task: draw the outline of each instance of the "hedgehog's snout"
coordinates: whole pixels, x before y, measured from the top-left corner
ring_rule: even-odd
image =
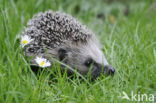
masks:
[[[96,67],[98,68],[93,67],[92,70],[92,78],[94,78],[98,77],[102,74],[109,75],[114,75],[115,71],[115,69],[111,66],[109,65],[103,66],[100,64],[96,64]]]
[[[115,71],[115,69],[111,66],[108,65],[104,66],[104,70],[103,71],[105,75],[105,73],[109,75],[114,75]]]

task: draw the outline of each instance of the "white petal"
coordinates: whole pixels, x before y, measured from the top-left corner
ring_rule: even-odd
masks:
[[[51,65],[49,61],[47,62],[46,62],[45,66],[47,66],[47,67]]]

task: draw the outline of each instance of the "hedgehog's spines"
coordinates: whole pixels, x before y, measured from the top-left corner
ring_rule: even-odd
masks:
[[[30,37],[35,41],[31,42],[30,46],[26,46],[26,48],[32,48],[33,45],[36,45],[37,49],[37,51],[43,50],[44,49],[43,46],[47,48],[54,48],[62,44],[63,42],[64,44],[66,40],[74,42],[81,43],[87,42],[87,41],[91,36],[93,33],[90,31],[83,25],[71,16],[64,13],[58,12],[54,12],[50,10],[43,13],[41,12],[34,16],[33,17],[27,24],[27,28],[25,28],[25,31],[21,34],[30,36]],[[31,50],[30,51],[31,53]]]

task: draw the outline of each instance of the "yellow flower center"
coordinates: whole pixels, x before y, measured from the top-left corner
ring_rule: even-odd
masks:
[[[115,22],[115,17],[112,15],[109,16],[109,21],[114,24]]]
[[[27,40],[23,40],[23,44],[28,44],[28,41]]]
[[[42,66],[46,63],[43,61],[39,64]]]

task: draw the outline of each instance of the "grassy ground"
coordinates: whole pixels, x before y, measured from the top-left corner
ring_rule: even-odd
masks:
[[[130,98],[133,91],[136,94],[151,94],[155,95],[155,103],[156,101],[156,3],[152,2],[152,0],[141,0],[137,2],[132,1],[130,2],[105,2],[98,0],[85,1],[81,0],[73,1],[75,0],[4,0],[0,0],[0,70],[0,103],[50,103],[54,102],[69,103],[131,103],[135,102],[120,98],[123,96],[122,92],[125,91]],[[116,72],[114,77],[106,77],[102,76],[98,79],[94,81],[85,80],[77,78],[72,79],[72,80],[65,75],[61,75],[59,71],[59,66],[54,67],[50,70],[46,70],[38,76],[34,75],[24,57],[21,50],[18,46],[16,39],[16,35],[20,33],[23,29],[29,19],[36,13],[50,9],[54,11],[59,10],[70,14],[77,18],[81,21],[96,33],[100,40],[102,44],[103,51],[111,65],[112,65],[116,68]],[[52,73],[53,77],[50,77]]]

